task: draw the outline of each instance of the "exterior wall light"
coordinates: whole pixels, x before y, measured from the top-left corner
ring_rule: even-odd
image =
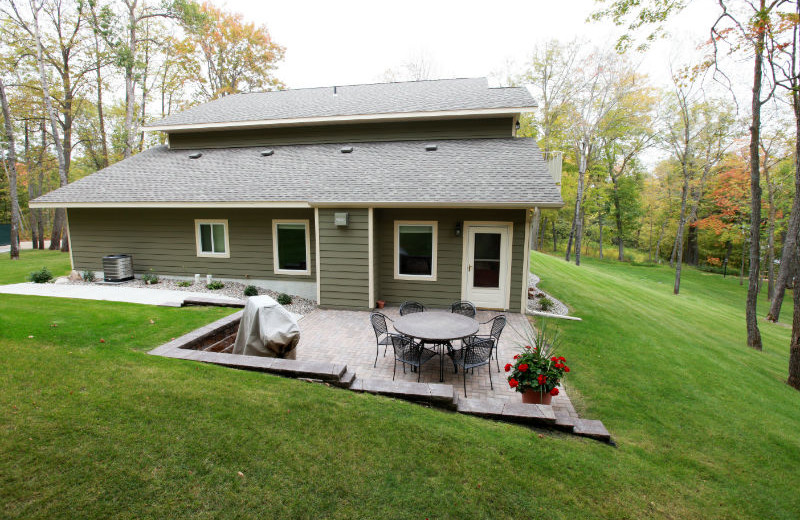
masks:
[[[457,222],[455,228],[455,235],[456,237],[460,237],[462,234],[462,224],[461,222]]]

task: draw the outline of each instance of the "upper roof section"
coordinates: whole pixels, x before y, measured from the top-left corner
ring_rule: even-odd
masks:
[[[536,108],[536,102],[525,87],[490,88],[486,78],[469,78],[340,86],[238,94],[228,96],[196,106],[147,125],[148,130],[175,131],[194,131],[210,129],[243,128],[333,123],[461,117],[489,116],[525,112]]]

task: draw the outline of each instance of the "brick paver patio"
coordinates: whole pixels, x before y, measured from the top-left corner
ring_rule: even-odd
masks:
[[[385,355],[381,349],[376,367],[373,367],[376,351],[375,336],[369,321],[369,311],[354,311],[317,309],[300,319],[301,338],[297,350],[297,360],[312,360],[344,364],[360,378],[392,379],[394,356],[390,345]],[[513,357],[524,344],[521,334],[528,326],[527,317],[517,313],[504,313],[509,321],[502,334],[499,349],[499,373],[496,360],[492,360],[491,373],[494,389],[490,387],[488,367],[481,367],[466,376],[468,398],[496,400],[520,400],[520,396],[509,387],[503,368],[505,364],[513,361]],[[451,364],[445,356],[444,383],[454,385],[460,397],[464,395],[462,373],[455,374]],[[421,382],[439,383],[439,361],[438,357],[424,364],[421,375]],[[563,392],[553,400],[554,410],[578,418],[567,395]],[[396,380],[417,382],[417,374],[408,369],[403,373],[402,366],[398,362]],[[484,323],[499,313],[491,311],[479,311],[477,320]],[[383,313],[393,320],[399,317],[399,308],[383,308]],[[489,324],[481,326],[480,334],[488,334]],[[425,312],[447,312],[439,309]]]

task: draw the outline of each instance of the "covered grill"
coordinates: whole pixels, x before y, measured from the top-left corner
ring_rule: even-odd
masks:
[[[238,354],[295,359],[296,353],[295,348],[301,336],[295,315],[291,313],[269,296],[258,296],[249,298],[243,312],[232,354]]]

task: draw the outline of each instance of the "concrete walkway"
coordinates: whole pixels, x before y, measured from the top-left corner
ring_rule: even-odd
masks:
[[[32,244],[32,242],[28,241],[21,241],[20,244],[20,249],[33,249]],[[10,245],[0,245],[0,253],[6,253],[10,252]]]
[[[210,294],[195,292],[114,286],[86,285],[18,283],[0,286],[0,294],[9,294],[43,296],[66,298],[124,302],[148,305],[167,306],[180,306],[187,299],[208,299]],[[237,302],[241,300],[221,295],[214,295],[213,299]]]

